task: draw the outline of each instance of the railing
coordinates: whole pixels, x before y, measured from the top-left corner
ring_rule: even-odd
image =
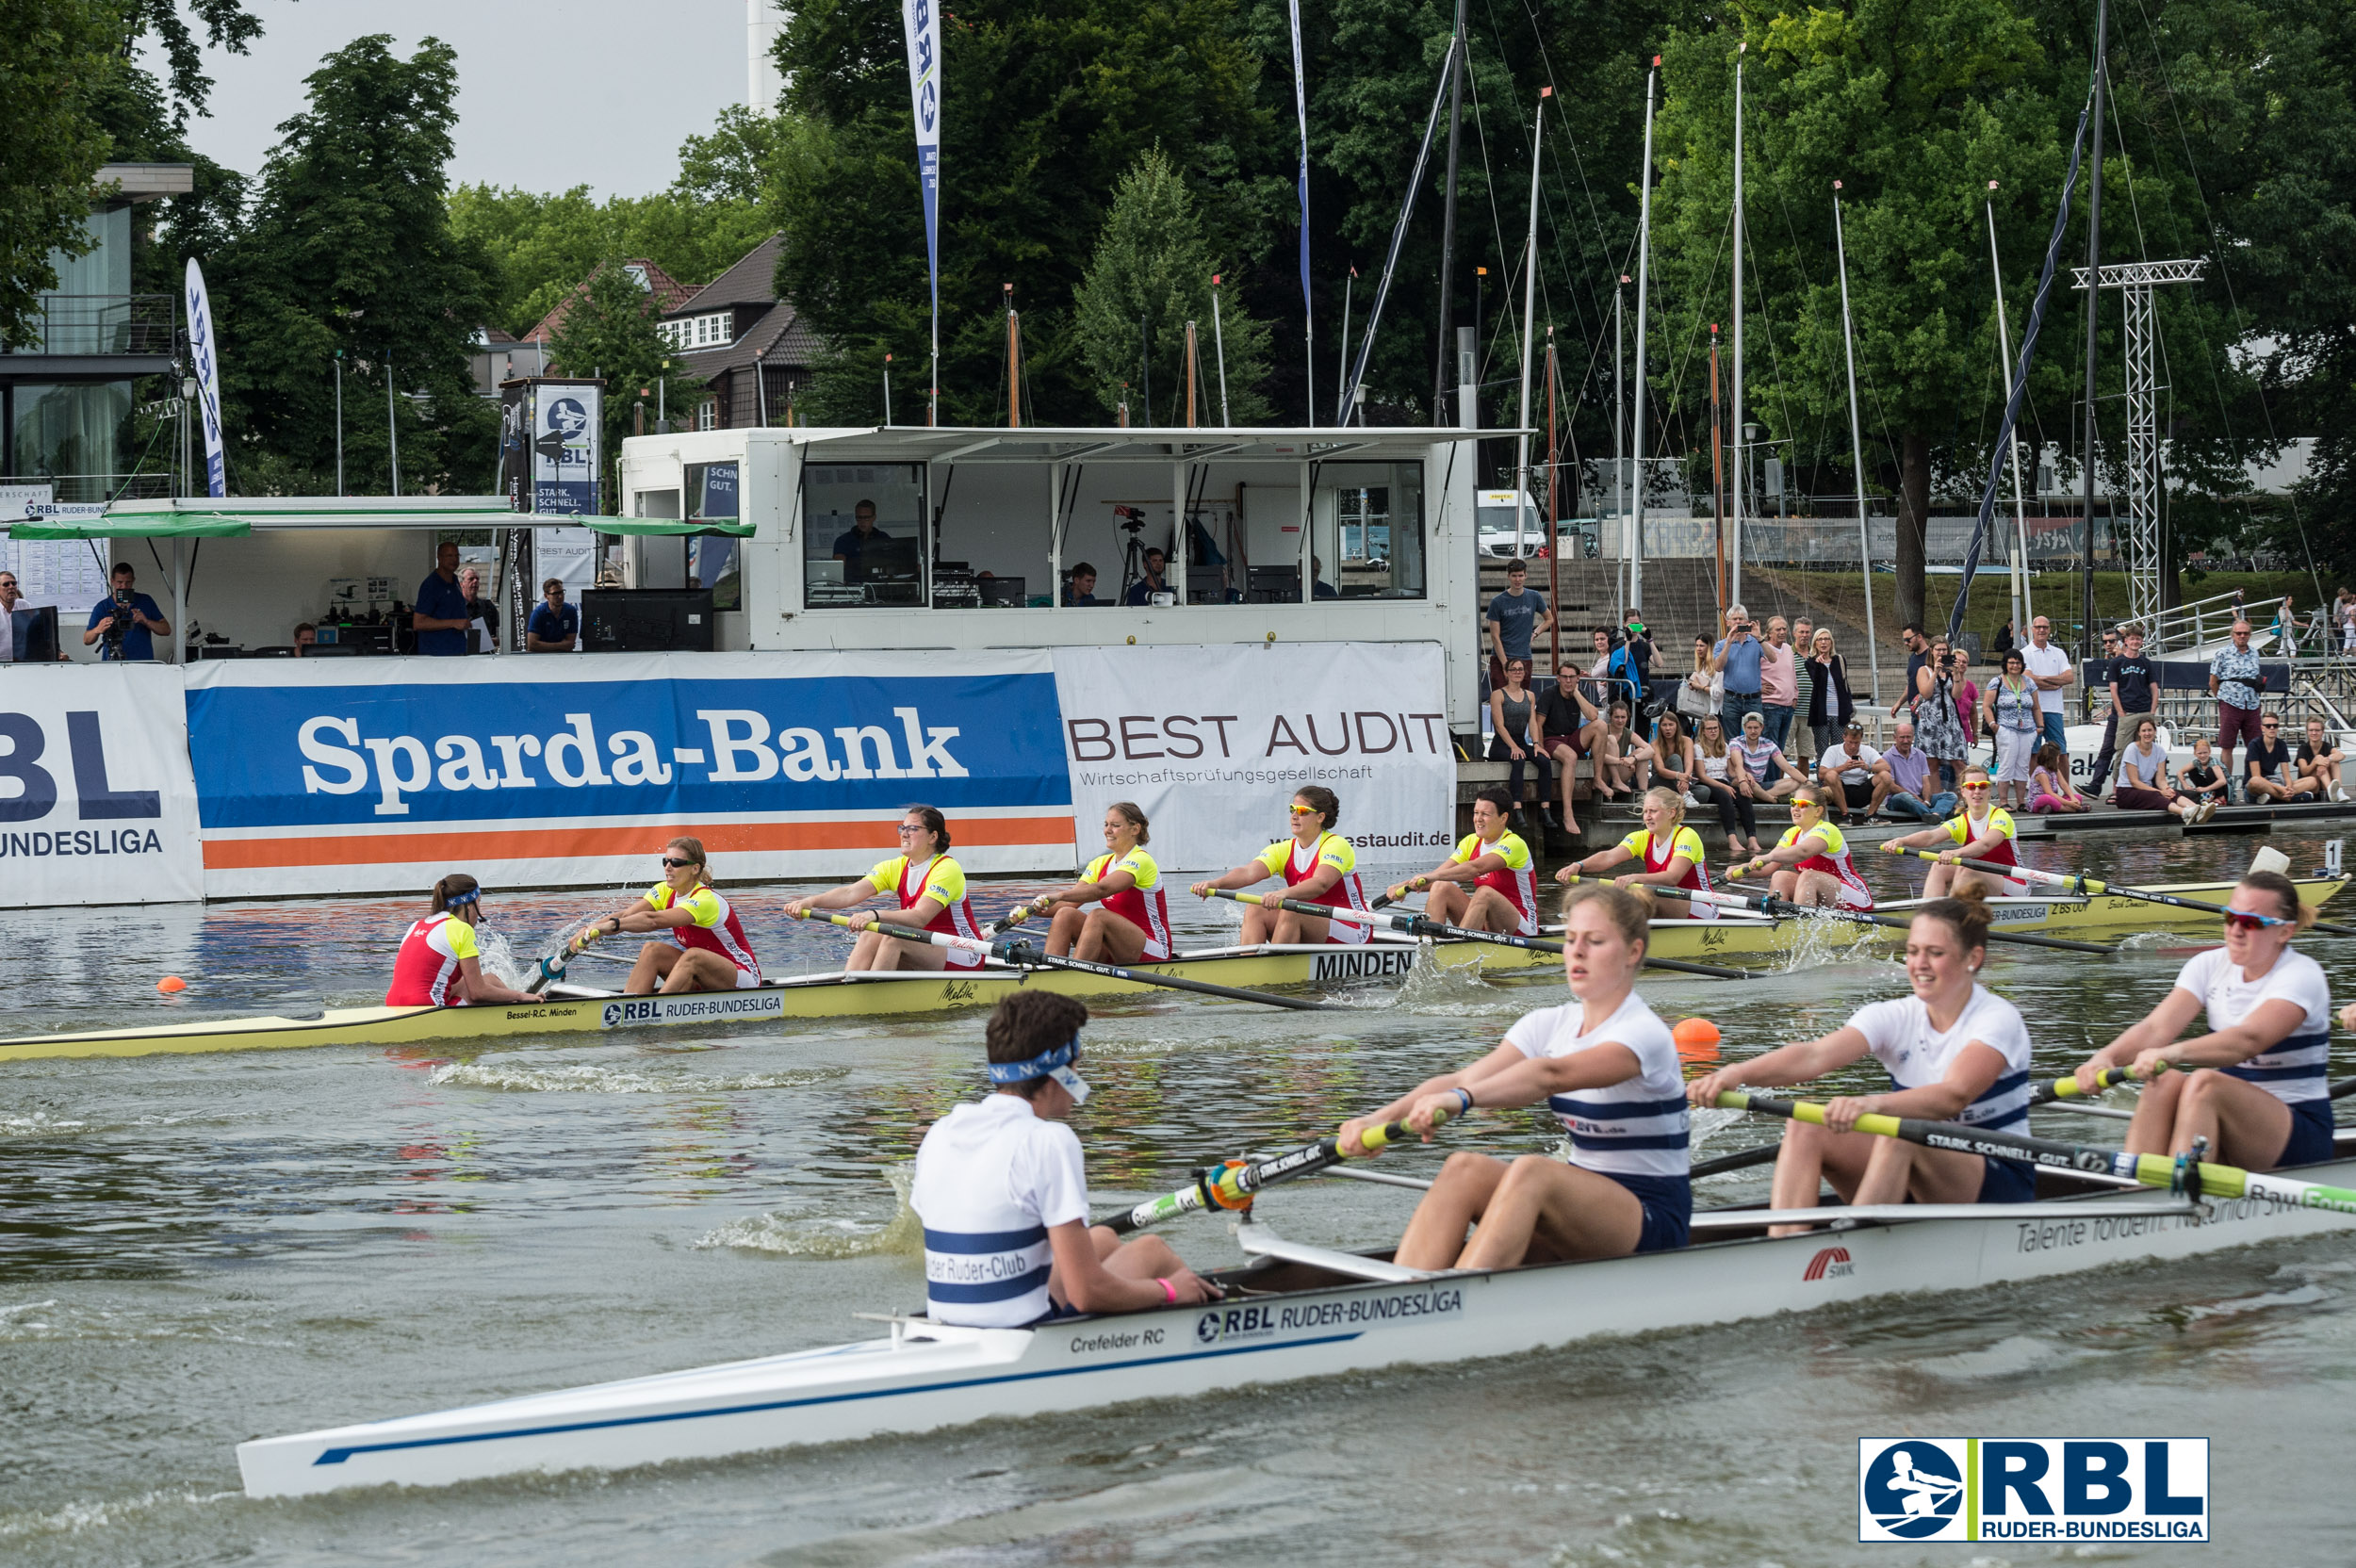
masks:
[[[81,295],[51,294],[39,296],[33,321],[34,342],[27,346],[0,351],[49,355],[169,354],[173,349],[175,300],[171,294],[120,295]]]

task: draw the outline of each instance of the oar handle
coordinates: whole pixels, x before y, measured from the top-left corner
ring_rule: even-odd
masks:
[[[1214,1209],[1239,1211],[1249,1209],[1256,1191],[1279,1182],[1311,1174],[1350,1158],[1369,1156],[1389,1145],[1419,1137],[1402,1119],[1366,1129],[1360,1140],[1368,1156],[1351,1156],[1341,1152],[1338,1133],[1265,1161],[1230,1160],[1216,1169],[1202,1171],[1194,1183],[1100,1222],[1117,1233],[1125,1234],[1187,1213]],[[1451,1118],[1442,1110],[1432,1118],[1435,1129]]]
[[[2077,1098],[2086,1094],[2073,1074],[2054,1079],[2040,1085],[2032,1097],[2032,1103],[2047,1103],[2057,1099]],[[2093,1092],[2098,1094],[2117,1086],[2133,1080],[2132,1070],[2124,1066],[2102,1069],[2096,1076],[2096,1088]]]

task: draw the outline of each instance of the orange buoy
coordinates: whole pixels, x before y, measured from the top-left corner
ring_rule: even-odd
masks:
[[[166,975],[155,984],[158,992],[167,995],[176,994],[187,989],[187,982],[182,977],[175,975]]]
[[[1673,1030],[1673,1038],[1680,1059],[1690,1062],[1710,1062],[1719,1059],[1720,1030],[1712,1021],[1705,1018],[1693,1017],[1682,1020]]]

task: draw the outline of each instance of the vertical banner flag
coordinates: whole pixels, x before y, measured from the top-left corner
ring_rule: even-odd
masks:
[[[1311,297],[1310,218],[1307,184],[1308,150],[1305,110],[1305,74],[1299,0],[1290,0],[1290,31],[1295,77],[1296,107],[1300,139],[1300,155],[1297,184],[1301,214],[1299,266],[1304,303],[1304,340],[1308,345],[1306,397],[1311,424],[1315,422],[1313,304]]]
[[[915,134],[925,230],[933,322],[933,384],[938,384],[938,266],[937,218],[940,172],[940,38],[935,0],[903,0],[905,27],[911,83]]]
[[[190,256],[186,270],[185,301],[187,325],[204,433],[208,496],[225,498],[225,475],[218,377],[217,347],[205,281],[197,258]]]
[[[531,387],[535,405],[532,450],[532,513],[592,516],[599,513],[598,477],[600,472],[601,382],[537,382]]]

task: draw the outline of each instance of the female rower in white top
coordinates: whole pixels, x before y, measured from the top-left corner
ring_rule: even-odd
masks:
[[[1924,897],[1939,898],[1975,886],[1990,895],[2021,896],[2030,890],[2024,880],[1988,874],[1957,863],[1968,858],[2009,866],[2017,865],[2015,819],[2004,808],[1992,805],[1994,786],[1986,767],[1972,763],[1962,768],[1960,786],[1964,806],[1958,815],[1935,826],[1884,841],[1884,853],[1898,855],[1910,848],[1940,846],[1938,860],[1926,877],[1923,890]]]
[[[916,1158],[909,1200],[924,1228],[928,1315],[937,1322],[975,1327],[1021,1327],[1075,1314],[1133,1312],[1217,1299],[1219,1289],[1191,1272],[1159,1237],[1144,1236],[1122,1243],[1108,1227],[1091,1227],[1081,1145],[1064,1119],[1088,1099],[1088,1087],[1076,1071],[1087,1008],[1071,998],[1027,989],[1000,1001],[985,1027],[991,1094],[955,1107],[926,1131]]]
[[[1975,886],[1925,905],[1911,921],[1905,956],[1911,996],[1865,1005],[1829,1036],[1790,1044],[1693,1079],[1687,1090],[1694,1104],[1712,1105],[1720,1093],[1748,1087],[1773,1088],[1809,1082],[1872,1054],[1889,1070],[1893,1087],[1888,1092],[1828,1099],[1824,1125],[1788,1122],[1775,1169],[1773,1208],[1812,1209],[1826,1177],[1846,1202],[1857,1203],[2028,1201],[2035,1196],[2034,1172],[2027,1164],[1921,1146],[1853,1131],[1858,1116],[1869,1113],[1959,1122],[1992,1131],[2027,1134],[2031,1042],[2018,1008],[1978,985],[1989,922],[1983,892]],[[1809,1226],[1774,1227],[1773,1234],[1800,1233]]]
[[[2289,878],[2273,871],[2251,871],[2237,885],[2224,913],[2224,946],[2201,952],[2183,968],[2168,996],[2148,1015],[2078,1067],[2077,1082],[2088,1091],[2103,1068],[2125,1067],[2145,1083],[2123,1145],[2131,1153],[2184,1153],[2198,1135],[2208,1138],[2208,1158],[2259,1172],[2328,1159],[2333,1152],[2331,1109],[2326,1082],[2330,1021],[2329,984],[2317,964],[2291,947],[2293,938],[2315,918]],[[2208,1032],[2182,1041],[2177,1037],[2205,1006]]]
[[[1611,1257],[1683,1247],[1690,1227],[1689,1115],[1680,1088],[1681,1070],[1671,1032],[1633,988],[1646,947],[1653,900],[1644,889],[1589,885],[1573,889],[1565,898],[1564,969],[1573,1002],[1528,1015],[1510,1029],[1499,1046],[1467,1068],[1434,1077],[1371,1115],[1354,1119],[1340,1130],[1340,1148],[1352,1156],[1366,1152],[1359,1139],[1366,1128],[1402,1118],[1429,1140],[1435,1114],[1460,1115],[1477,1105],[1506,1107],[1545,1102],[1562,1120],[1572,1145],[1569,1162],[1530,1154],[1509,1163],[1469,1152],[1453,1153],[1411,1219],[1395,1256],[1399,1266],[1416,1268],[1497,1268],[1555,1260]]]

